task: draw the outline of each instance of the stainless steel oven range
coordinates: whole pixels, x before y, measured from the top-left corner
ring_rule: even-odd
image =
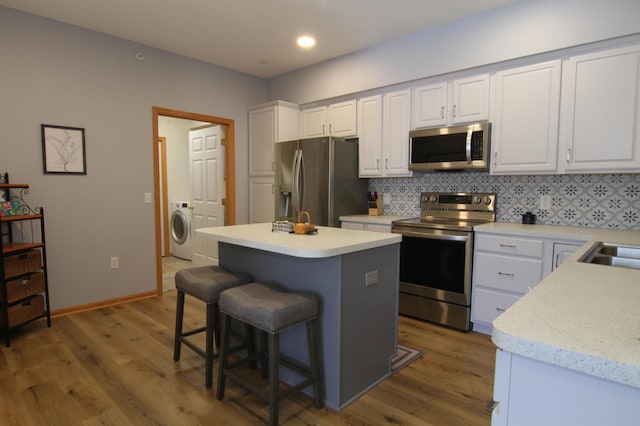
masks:
[[[391,231],[402,235],[400,258],[400,276],[399,313],[445,325],[462,330],[471,330],[470,316],[471,286],[473,251],[473,226],[480,224],[495,221],[496,194],[487,193],[424,193],[420,196],[421,217],[394,221]]]

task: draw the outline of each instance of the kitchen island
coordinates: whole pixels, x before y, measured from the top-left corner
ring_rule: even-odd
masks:
[[[256,281],[276,283],[288,290],[309,292],[318,296],[320,303],[321,352],[325,381],[325,404],[338,412],[390,375],[390,361],[397,349],[398,283],[400,235],[320,227],[316,235],[300,235],[271,231],[271,223],[256,224],[197,229],[203,236],[219,241],[219,265],[229,270],[250,273]],[[281,351],[303,362],[308,363],[305,328],[302,324],[281,333]],[[296,382],[298,378],[290,371],[282,369],[280,379],[288,383]]]
[[[640,270],[579,262],[580,258],[597,242],[604,242],[640,246],[640,233],[636,231],[620,231],[535,225],[497,224],[479,226],[483,232],[504,234],[510,230],[529,233],[533,236],[584,240],[585,244],[559,267],[496,319],[493,323],[492,341],[498,346],[494,387],[494,398],[498,403],[493,412],[492,425],[519,425],[561,424],[598,425],[606,424],[625,425],[637,425],[640,420]]]

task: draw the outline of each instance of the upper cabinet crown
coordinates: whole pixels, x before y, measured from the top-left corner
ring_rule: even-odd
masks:
[[[476,76],[414,88],[412,96],[412,128],[420,128],[487,120],[489,115],[489,97],[490,77],[488,73]]]
[[[302,132],[301,138],[308,138],[328,136],[340,137],[344,138],[357,136],[357,104],[356,99],[319,107],[303,109],[301,112]]]
[[[560,138],[562,142],[558,167],[560,172],[575,173],[598,171],[603,173],[640,172],[640,46],[637,45],[573,57],[567,60],[563,68],[561,124]]]

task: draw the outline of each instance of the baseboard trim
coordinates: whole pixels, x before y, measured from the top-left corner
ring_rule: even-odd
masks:
[[[130,302],[141,300],[158,296],[158,292],[154,290],[154,291],[145,292],[127,296],[81,305],[51,311],[51,317],[53,318],[60,317],[81,312],[89,311]]]

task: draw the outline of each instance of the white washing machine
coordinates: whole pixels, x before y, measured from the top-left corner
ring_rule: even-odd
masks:
[[[189,201],[174,201],[170,203],[171,211],[170,221],[171,249],[173,256],[187,260],[192,260],[192,247],[191,224],[191,212]]]

